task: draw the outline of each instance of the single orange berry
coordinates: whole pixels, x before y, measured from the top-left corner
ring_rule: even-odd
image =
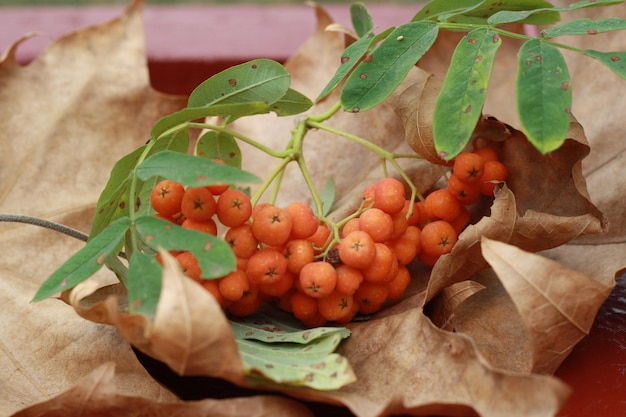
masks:
[[[486,146],[474,150],[473,153],[480,156],[485,162],[490,161],[498,161],[499,157],[497,152],[494,148],[487,146]]]
[[[347,295],[352,295],[363,281],[364,280],[363,275],[359,269],[344,264],[336,267],[337,279],[335,290],[336,292]]]
[[[386,177],[377,182],[374,187],[374,207],[380,209],[389,214],[394,214],[400,212],[404,206],[405,198],[405,188],[402,182],[394,178]]]
[[[424,206],[422,202],[412,202],[406,199],[405,205],[402,212],[405,216],[408,215],[409,208],[412,204],[413,208],[410,216],[407,219],[407,226],[417,226],[421,227],[428,222],[428,217],[426,214]]]
[[[471,182],[466,182],[462,181],[453,173],[448,180],[447,189],[463,205],[469,205],[477,202],[480,197],[481,193],[480,191],[481,185],[479,181]]]
[[[201,284],[204,289],[211,294],[216,301],[221,307],[225,307],[232,302],[224,298],[220,292],[217,280],[202,280],[200,284]]]
[[[234,227],[239,226],[249,220],[252,212],[252,207],[250,199],[244,192],[234,189],[229,189],[220,194],[217,200],[216,213],[219,220],[225,227]]]
[[[258,251],[249,258],[247,266],[247,274],[251,282],[258,284],[271,284],[278,281],[283,274],[287,271],[287,261],[282,253],[275,249],[270,248],[266,248]]]
[[[428,224],[421,230],[421,244],[422,252],[425,252],[430,255],[437,256],[449,253],[452,249],[457,240],[457,234],[455,229],[448,221],[438,220]]]
[[[248,259],[257,251],[259,242],[254,236],[250,225],[246,223],[240,226],[234,227],[227,230],[224,236],[224,240],[228,243],[236,257],[242,259]]]
[[[424,205],[425,210],[428,217],[433,220],[441,220],[452,221],[459,215],[461,204],[447,189],[437,189],[428,194],[425,198]]]
[[[189,219],[185,219],[181,225],[182,227],[190,230],[194,230],[209,234],[216,236],[218,230],[216,222],[211,218],[202,221],[198,220],[191,219],[187,218]]]
[[[202,271],[200,267],[197,259],[192,252],[184,251],[176,256],[176,259],[182,270],[184,274],[188,277],[193,279],[197,281],[201,280]]]
[[[224,184],[219,183],[215,184],[212,184],[205,187],[215,196],[220,195],[224,192],[229,189],[230,185],[228,184]],[[227,164],[221,159],[216,159],[213,159],[213,161],[223,165]]]
[[[462,152],[455,158],[452,173],[460,180],[464,182],[477,182],[482,177],[484,170],[484,161],[481,156],[471,152]]]
[[[186,190],[181,203],[181,211],[186,218],[201,221],[205,221],[211,218],[215,214],[216,208],[216,203],[215,198],[211,192],[205,187],[189,187]]]
[[[319,224],[319,220],[309,205],[303,202],[293,202],[286,207],[285,210],[291,219],[292,222],[291,237],[297,239],[310,237],[316,232]]]
[[[493,196],[495,187],[497,183],[505,181],[508,177],[508,171],[505,165],[498,161],[487,161],[485,165],[483,177],[481,179],[481,193],[488,196]]]
[[[393,250],[397,258],[400,265],[406,265],[415,259],[417,255],[417,246],[412,239],[403,234],[403,235],[396,239],[385,243],[389,248]]]
[[[345,264],[357,268],[364,268],[370,265],[374,260],[376,253],[375,243],[371,236],[366,232],[361,230],[357,230],[350,233],[341,240],[338,246],[338,252],[340,260]]]
[[[380,284],[389,282],[395,276],[394,270],[398,265],[397,257],[391,248],[382,243],[375,243],[375,253],[374,261],[366,267],[361,270],[365,281]]]
[[[395,300],[401,298],[410,283],[411,279],[410,273],[406,266],[400,266],[396,275],[392,281],[387,284],[388,292],[387,300]]]
[[[467,207],[463,206],[460,215],[450,223],[454,228],[458,237],[464,229],[468,226],[471,220],[471,215]]]
[[[347,236],[350,232],[357,230],[359,230],[359,221],[358,217],[354,217],[347,221],[344,225],[341,230],[341,237],[343,238]]]
[[[416,251],[416,255],[418,255],[421,251],[421,229],[416,226],[408,226],[403,236],[409,239],[415,245]]]
[[[359,229],[366,232],[376,242],[384,242],[392,238],[394,228],[393,219],[389,214],[379,209],[374,207],[363,212],[359,217]]]
[[[159,182],[153,189],[150,196],[150,202],[155,211],[166,216],[172,216],[179,212],[180,213],[183,196],[185,194],[185,190],[183,186],[177,182],[165,179]]]
[[[291,234],[292,226],[292,220],[286,211],[274,205],[268,204],[252,214],[252,231],[257,240],[269,246],[278,247],[286,243]]]
[[[388,296],[389,291],[386,284],[377,284],[365,281],[364,281],[357,290],[354,295],[354,299],[357,303],[359,307],[359,312],[365,314],[371,314],[381,309]]]
[[[375,184],[371,184],[365,188],[362,194],[363,203],[363,207],[365,208],[369,208],[374,207],[375,199]]]
[[[325,224],[320,224],[314,234],[306,239],[312,243],[314,248],[316,252],[322,249],[326,244],[330,236],[330,228]]]
[[[299,283],[304,292],[311,297],[316,298],[322,298],[334,291],[337,280],[337,275],[333,266],[325,261],[315,261],[304,266],[301,270],[299,276]]]
[[[258,284],[258,288],[261,293],[268,296],[275,297],[279,297],[286,293],[292,289],[297,276],[289,271],[287,271],[283,274],[282,274],[278,280],[273,282],[270,284]]]
[[[236,301],[241,299],[246,292],[250,290],[250,283],[246,274],[244,271],[236,270],[223,277],[218,280],[218,287],[220,292],[224,298],[230,301]]]
[[[341,319],[352,312],[353,305],[354,301],[352,295],[346,295],[335,291],[325,297],[317,299],[318,309],[319,313],[328,321],[337,321]]]
[[[296,274],[299,273],[303,266],[314,261],[315,251],[311,242],[305,239],[295,239],[288,242],[285,247],[284,254],[287,261],[287,266],[288,270]]]
[[[310,296],[306,294],[301,292],[296,291],[291,294],[290,301],[290,305],[291,311],[295,317],[302,321],[315,317],[319,312],[318,308],[317,299]]]

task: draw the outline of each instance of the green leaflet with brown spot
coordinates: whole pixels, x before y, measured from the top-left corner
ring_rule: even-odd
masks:
[[[468,33],[459,43],[455,49],[448,72],[445,78],[435,106],[433,124],[434,139],[437,152],[441,154],[447,159],[451,159],[463,150],[471,138],[472,133],[481,114],[484,103],[496,53],[502,42],[498,34],[487,28],[479,28]]]
[[[626,80],[626,51],[608,52],[602,52],[594,50],[585,50],[584,54],[601,62],[602,63],[620,77]]]
[[[56,270],[50,275],[40,287],[33,298],[33,301],[39,301],[52,296],[62,291],[69,290],[87,279],[104,266],[106,259],[110,256],[116,253],[123,238],[129,228],[131,223],[128,217],[123,217],[113,222],[100,233],[92,239],[82,248],[67,260]]]
[[[161,249],[170,250],[189,251],[193,253],[197,259],[202,270],[202,279],[214,279],[225,275],[234,270],[236,265],[236,260],[232,250],[224,239],[195,230],[186,229],[174,223],[152,216],[144,216],[136,219],[135,227],[144,244],[157,251]]]
[[[396,89],[412,68],[430,48],[438,36],[439,27],[437,23],[430,21],[419,21],[409,23],[399,26],[389,34],[371,54],[362,60],[347,78],[341,94],[342,107],[346,110],[355,112],[368,110],[381,103]]]
[[[270,314],[260,311],[250,316],[230,322],[246,372],[256,383],[271,382],[275,383],[308,387],[320,390],[328,390],[337,389],[354,381],[355,377],[350,365],[346,359],[334,352],[340,342],[351,334],[348,329],[341,327],[321,327],[309,329],[304,327],[290,315],[275,311]]]
[[[565,141],[571,118],[572,91],[570,74],[563,56],[557,48],[538,39],[534,39],[524,43],[518,52],[518,69],[516,83],[517,106],[522,130],[533,145],[541,152],[545,154],[559,148]]]

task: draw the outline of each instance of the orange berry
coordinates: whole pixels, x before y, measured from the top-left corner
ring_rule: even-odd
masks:
[[[314,234],[306,239],[312,243],[315,250],[318,251],[322,249],[326,244],[330,236],[330,228],[325,224],[320,224]]]
[[[305,239],[295,239],[288,242],[285,247],[284,254],[287,261],[287,266],[288,270],[295,274],[299,273],[303,266],[314,261],[315,251],[311,242]]]
[[[250,258],[257,250],[259,241],[254,237],[250,224],[244,224],[242,225],[228,229],[225,234],[224,239],[230,246],[237,258],[246,259]]]
[[[261,293],[273,297],[279,297],[291,290],[293,287],[296,276],[289,271],[287,271],[281,275],[279,279],[270,284],[259,284],[258,288]]]
[[[366,232],[376,242],[384,242],[388,240],[392,237],[394,227],[391,215],[377,208],[370,208],[359,215],[359,229]]]
[[[190,230],[194,230],[209,234],[216,236],[217,234],[217,225],[215,221],[211,218],[203,221],[191,219],[185,219],[181,225],[182,227]]]
[[[291,233],[292,227],[292,221],[287,212],[279,207],[270,204],[261,208],[252,214],[252,231],[257,240],[269,246],[278,247],[286,243]]]
[[[455,158],[452,173],[460,180],[464,182],[477,182],[482,177],[484,169],[484,161],[481,156],[471,152],[462,152]]]
[[[463,205],[469,205],[477,202],[481,195],[480,191],[481,185],[479,181],[471,182],[466,182],[462,181],[454,174],[448,179],[447,190]]]
[[[406,199],[404,209],[403,207],[402,212],[405,216],[408,214],[409,208],[412,203],[413,207],[413,210],[411,214],[407,219],[407,226],[422,226],[428,222],[428,217],[426,214],[424,206],[422,202],[412,202]]]
[[[391,240],[396,239],[402,235],[406,230],[408,226],[408,221],[405,214],[401,212],[398,212],[392,215],[391,214],[393,225],[393,229],[392,234],[390,238]]]
[[[155,211],[166,216],[172,216],[180,211],[182,200],[185,190],[183,186],[177,182],[165,179],[159,182],[153,189],[150,196],[150,202]]]
[[[192,252],[184,251],[176,256],[176,259],[181,268],[183,272],[186,276],[200,282],[202,272],[197,259]]]
[[[320,327],[326,324],[327,321],[318,311],[314,316],[304,319],[299,320],[301,321],[303,325],[309,328],[315,328]]]
[[[291,237],[297,239],[310,237],[316,232],[319,224],[319,220],[309,205],[303,202],[293,202],[286,207],[285,210],[291,219],[292,222]]]
[[[374,207],[375,199],[375,184],[371,184],[365,188],[362,194],[363,203],[363,207],[365,208],[369,208]]]
[[[299,284],[304,292],[311,297],[316,298],[322,298],[334,291],[336,285],[337,277],[336,271],[332,265],[324,261],[317,261],[305,265],[301,270],[299,276]]]
[[[315,317],[319,312],[318,310],[317,299],[310,296],[304,293],[296,291],[291,294],[290,300],[290,304],[291,310],[294,316],[302,321]]]
[[[364,279],[363,275],[359,269],[344,264],[336,267],[337,279],[335,291],[341,294],[350,295],[354,294],[354,293]]]
[[[225,299],[220,292],[217,280],[202,280],[201,283],[202,287],[214,297],[216,301],[220,306],[224,307],[230,304],[231,302]]]
[[[409,226],[405,232],[403,236],[407,238],[412,241],[412,242],[415,246],[416,250],[416,255],[418,255],[421,251],[421,229],[416,226]]]
[[[428,217],[433,220],[441,220],[452,221],[459,215],[461,204],[447,189],[437,189],[428,194],[425,198],[424,205],[425,210]]]
[[[433,256],[437,256],[449,253],[457,240],[457,234],[453,226],[448,221],[438,220],[428,224],[421,230],[421,247],[423,252]]]
[[[364,281],[355,292],[354,297],[359,306],[359,312],[365,314],[369,314],[379,310],[387,299],[389,291],[386,284],[377,284],[365,281]]]
[[[215,214],[216,208],[216,202],[212,193],[205,187],[189,187],[186,190],[181,203],[181,212],[186,218],[201,221],[205,221],[211,218]]]
[[[415,259],[418,253],[417,246],[412,239],[403,234],[403,235],[396,239],[385,243],[389,248],[393,250],[397,258],[400,265],[406,265]]]
[[[409,284],[411,280],[410,271],[404,266],[400,266],[396,275],[387,285],[388,293],[387,300],[395,300],[401,298]]]
[[[359,230],[359,221],[358,217],[354,217],[347,221],[344,225],[341,230],[341,238],[343,238],[347,236],[350,232],[357,230]]]
[[[389,214],[394,214],[400,212],[404,206],[405,198],[405,192],[404,183],[394,178],[388,177],[382,179],[375,184],[374,189],[374,206],[372,207],[378,208]]]
[[[499,157],[497,152],[494,148],[487,146],[480,148],[474,150],[473,153],[480,156],[485,162],[490,161],[498,161]]]
[[[495,187],[497,182],[501,182],[505,181],[508,177],[508,171],[505,165],[498,161],[489,161],[485,163],[484,172],[480,182],[481,182],[481,193],[488,196],[493,196]]]
[[[218,280],[218,287],[220,292],[224,298],[230,301],[236,301],[241,299],[246,292],[250,290],[250,283],[245,272],[240,270],[236,270],[223,277]]]
[[[373,262],[362,270],[364,281],[374,283],[380,284],[389,282],[393,278],[395,274],[393,271],[398,265],[398,261],[396,256],[392,249],[385,244],[381,243],[375,243],[375,257]]]
[[[376,253],[375,243],[371,236],[366,232],[361,230],[357,230],[350,233],[341,240],[338,246],[338,252],[340,260],[345,264],[357,268],[363,268],[369,266],[374,260]]]
[[[252,206],[249,198],[244,192],[233,189],[229,189],[220,194],[217,200],[216,213],[219,220],[225,227],[234,227],[239,226],[249,220],[252,212]]]
[[[275,249],[269,248],[265,248],[258,251],[249,258],[247,266],[247,274],[251,282],[262,285],[271,284],[278,281],[283,274],[287,271],[287,261],[283,254]]]
[[[246,295],[241,299],[237,301],[231,303],[226,306],[226,310],[233,316],[242,317],[248,316],[258,311],[263,302],[263,298],[256,296]]]
[[[317,299],[318,309],[319,313],[328,321],[336,321],[341,319],[349,314],[351,314],[354,301],[352,295],[346,295],[335,291],[325,297]]]

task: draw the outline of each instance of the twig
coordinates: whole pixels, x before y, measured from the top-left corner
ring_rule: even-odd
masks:
[[[20,215],[4,213],[0,213],[0,222],[14,222],[35,225],[56,231],[85,242],[88,240],[88,235],[69,227],[59,223],[44,219],[25,215]]]

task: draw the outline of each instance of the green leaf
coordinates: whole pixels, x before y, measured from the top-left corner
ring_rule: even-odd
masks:
[[[518,111],[522,128],[528,139],[540,152],[547,153],[559,148],[564,141],[570,124],[572,96],[571,81],[566,63],[560,51],[553,46],[538,39],[534,39],[524,43],[518,52],[518,68],[516,84]]]
[[[443,0],[435,0],[424,7],[412,20],[430,19],[445,22],[449,22],[465,24],[476,24],[483,25],[488,23],[490,17],[500,12],[519,12],[524,14],[530,11],[534,11],[524,16],[521,20],[525,23],[537,25],[545,25],[552,24],[560,20],[560,16],[551,3],[543,0],[507,0],[495,2],[488,0],[483,0],[479,1],[475,0],[468,1],[462,0],[455,0],[451,1]]]
[[[374,27],[373,20],[367,9],[366,5],[362,2],[356,2],[351,4],[350,11],[352,24],[354,28],[357,35],[361,38],[367,34],[373,32]]]
[[[420,21],[405,24],[398,27],[371,53],[370,58],[363,60],[348,77],[342,90],[341,99],[343,108],[354,112],[367,110],[379,104],[384,100],[395,90],[411,69],[433,44],[438,34],[438,24],[428,21]]]
[[[128,215],[129,208],[135,204],[129,205],[129,189],[132,173],[145,149],[145,145],[134,150],[117,161],[112,170],[109,178],[104,188],[99,197],[96,208],[96,212],[91,229],[89,239],[91,239],[99,233],[113,221],[124,216]],[[167,150],[182,152],[186,152],[189,145],[189,138],[186,130],[183,130],[157,140],[148,155],[152,155]],[[147,201],[144,189],[144,194],[140,196],[142,201]],[[146,209],[145,204],[141,209]]]
[[[231,324],[245,369],[249,377],[258,379],[262,377],[276,383],[308,387],[320,390],[328,390],[337,389],[356,380],[348,360],[334,352],[341,341],[351,333],[348,329],[339,327],[322,327],[311,329],[306,329],[290,316],[284,313],[272,311],[271,315],[259,312],[245,318],[230,322]]]
[[[157,121],[151,131],[151,137],[158,138],[169,130],[177,127],[197,119],[216,116],[226,117],[230,116],[237,117],[268,113],[271,111],[271,104],[263,101],[256,102],[236,103],[223,103],[201,107],[188,107],[166,116]]]
[[[340,83],[345,77],[359,62],[359,61],[364,55],[370,46],[370,42],[373,36],[368,36],[359,39],[347,47],[341,57],[340,61],[340,65],[330,81],[322,91],[317,98],[316,101],[320,101],[331,93]]]
[[[591,7],[606,6],[620,3],[624,0],[599,0],[597,1],[583,1],[575,3],[567,7],[554,7],[540,8],[525,10],[506,10],[498,11],[487,19],[487,24],[495,26],[510,23],[520,22],[525,23],[532,23],[531,16],[538,13],[555,12],[566,12],[579,9]]]
[[[478,28],[466,35],[455,48],[450,65],[437,100],[434,111],[433,130],[437,152],[443,155],[445,159],[452,159],[462,151],[471,138],[472,133],[481,114],[484,103],[496,53],[502,42],[498,34],[486,28]]]
[[[585,50],[584,53],[585,55],[598,60],[606,66],[621,78],[626,79],[626,51],[612,52],[602,52],[594,50]]]
[[[330,178],[326,183],[323,190],[321,191],[320,196],[323,206],[323,216],[327,216],[329,212],[330,212],[335,201],[336,193],[336,185],[334,179]],[[313,210],[316,215],[318,215],[315,205],[312,206]]]
[[[541,31],[541,36],[546,39],[560,36],[579,35],[593,35],[601,33],[626,29],[626,19],[620,18],[604,18],[592,20],[587,18],[578,19],[559,25]]]
[[[123,217],[112,223],[82,248],[67,260],[40,286],[33,299],[34,302],[40,301],[62,291],[69,290],[90,277],[104,265],[107,258],[113,254],[116,254],[120,244],[126,232],[130,226],[130,221],[127,217]]]
[[[264,102],[269,105],[282,98],[287,92],[290,82],[290,76],[286,69],[278,62],[267,59],[257,59],[239,65],[233,66],[213,76],[196,87],[189,96],[188,107],[204,107],[219,104],[240,104]]]
[[[257,182],[261,182],[258,177],[250,173],[228,165],[221,164],[212,160],[183,153],[168,151],[162,151],[151,156],[141,163],[136,169],[136,174],[139,179],[146,180],[154,176],[162,176],[187,186],[201,186],[226,183],[231,184]]]
[[[128,292],[129,309],[131,313],[143,314],[149,317],[153,317],[155,313],[160,296],[163,270],[154,256],[151,256],[141,252],[137,252],[129,259],[129,275],[132,279],[128,280],[127,288]]]
[[[485,0],[430,0],[412,19],[412,21],[429,20],[439,20],[440,16],[443,15],[455,13],[455,14],[466,10],[470,10],[480,4],[484,3]]]
[[[196,144],[196,154],[199,156],[210,159],[221,159],[228,165],[237,168],[241,168],[242,164],[242,154],[237,141],[233,136],[225,133],[214,131],[206,131],[198,140]]]
[[[301,93],[290,88],[285,94],[284,96],[270,106],[270,110],[275,112],[279,116],[286,116],[299,114],[308,110],[313,104],[310,99]]]
[[[136,219],[136,227],[144,242],[154,250],[184,250],[191,251],[198,260],[202,273],[202,278],[209,279],[221,277],[234,270],[236,266],[236,259],[230,246],[221,238],[202,232],[183,228],[171,222],[152,216],[143,216]]]

